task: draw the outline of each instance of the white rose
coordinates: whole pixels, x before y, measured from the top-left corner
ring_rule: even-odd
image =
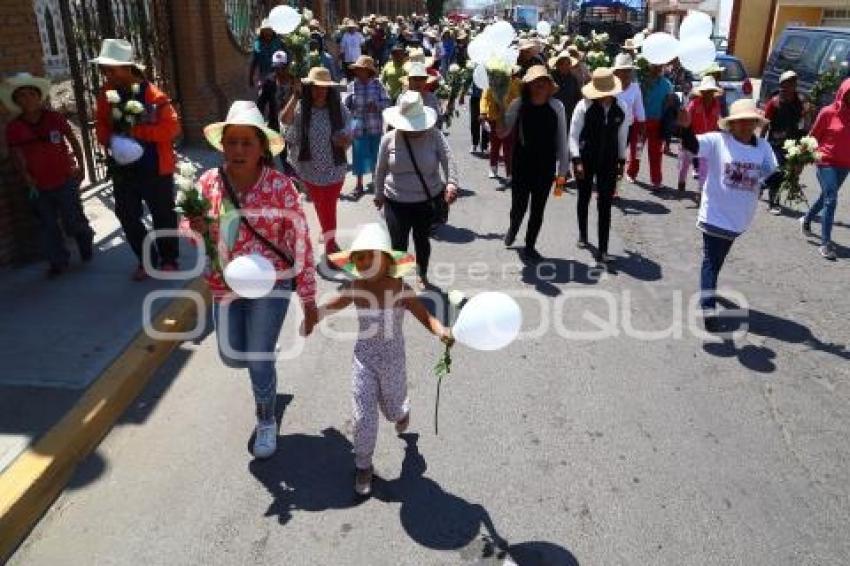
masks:
[[[451,73],[455,73],[459,71],[460,69],[459,65],[455,64],[457,63],[452,63],[449,68],[449,72]]]
[[[180,175],[186,178],[193,179],[197,171],[197,169],[192,163],[188,162],[182,162],[179,166],[179,175]]]
[[[793,147],[796,147],[797,144],[795,140],[791,139],[785,141],[783,145],[783,149],[787,151]]]
[[[115,104],[120,103],[121,99],[120,96],[116,90],[108,90],[105,94],[107,101],[111,104]]]
[[[125,111],[126,111],[132,114],[140,114],[144,111],[144,107],[142,103],[136,100],[129,100],[125,105]]]
[[[181,175],[175,176],[175,184],[177,188],[180,193],[184,193],[188,191],[193,188],[194,184],[192,179]]]
[[[801,151],[799,147],[795,146],[787,150],[787,155],[789,158],[792,157],[796,157],[800,155]]]
[[[313,19],[313,12],[309,9],[304,8],[303,12],[303,16],[308,22]]]

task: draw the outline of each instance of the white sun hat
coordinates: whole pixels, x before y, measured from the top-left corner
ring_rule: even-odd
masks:
[[[357,277],[361,276],[351,258],[352,252],[365,251],[378,251],[387,254],[393,262],[388,275],[394,278],[400,278],[415,272],[416,264],[414,256],[403,251],[394,250],[391,243],[391,238],[387,228],[384,223],[369,223],[360,226],[357,234],[349,249],[328,255],[328,259],[338,267]]]
[[[692,90],[696,93],[701,93],[707,91],[714,91],[716,95],[723,94],[724,92],[723,88],[719,87],[714,77],[710,75],[702,77],[700,84]]]
[[[755,120],[763,127],[769,124],[769,120],[765,119],[764,115],[758,108],[755,100],[747,98],[737,100],[729,107],[729,116],[718,121],[718,127],[723,130],[728,130],[731,122],[742,120]]]
[[[20,88],[28,87],[37,89],[41,95],[42,101],[46,100],[49,92],[51,82],[47,78],[38,77],[26,72],[21,72],[6,79],[0,86],[0,100],[10,113],[16,114],[21,112],[21,108],[14,102],[13,97],[15,91]]]
[[[225,121],[213,123],[206,126],[203,131],[208,142],[219,151],[223,151],[222,142],[223,133],[226,126],[231,125],[238,125],[253,126],[257,128],[265,135],[269,142],[269,148],[273,156],[279,155],[284,148],[284,141],[279,133],[267,127],[265,120],[255,102],[251,101],[238,100],[233,102],[229,110]]]
[[[424,105],[421,94],[414,91],[407,91],[400,96],[396,106],[388,108],[383,111],[383,117],[385,121],[396,129],[403,131],[424,131],[434,126],[437,120],[437,116],[436,111]]]
[[[632,56],[626,53],[619,53],[615,58],[613,69],[614,71],[621,70],[636,70],[637,68],[634,64]]]
[[[90,60],[91,64],[106,66],[134,66],[140,70],[144,70],[145,66],[139,63],[134,60],[134,50],[131,43],[123,39],[110,39],[108,38],[103,40],[99,56],[97,58]]]

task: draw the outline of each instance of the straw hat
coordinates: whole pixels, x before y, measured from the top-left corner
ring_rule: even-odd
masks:
[[[208,142],[219,151],[223,151],[222,142],[223,133],[226,126],[231,125],[240,125],[257,127],[268,139],[271,153],[276,156],[284,149],[284,141],[279,133],[267,127],[263,116],[255,102],[242,100],[233,102],[229,110],[225,121],[213,123],[206,126],[203,131]]]
[[[415,258],[406,252],[393,250],[389,233],[385,225],[381,223],[368,223],[360,226],[359,230],[349,249],[328,255],[328,260],[341,269],[357,277],[361,276],[351,258],[352,253],[360,251],[376,251],[388,254],[393,263],[388,273],[390,277],[399,278],[415,272],[416,268]]]
[[[702,78],[700,84],[692,90],[697,93],[709,91],[713,91],[719,95],[724,93],[723,88],[719,87],[714,77],[709,75]]]
[[[743,98],[738,100],[731,105],[729,109],[729,116],[718,121],[718,127],[723,130],[728,130],[731,122],[745,120],[754,120],[758,121],[760,126],[764,127],[769,123],[757,106],[755,100],[747,98]]]
[[[323,87],[336,87],[340,86],[339,83],[333,81],[330,71],[326,68],[322,67],[314,67],[309,70],[308,76],[302,80],[302,84]]]
[[[349,69],[364,69],[370,72],[374,76],[378,75],[378,71],[375,65],[374,59],[370,56],[366,55],[361,55],[354,63],[350,65]]]
[[[632,57],[628,54],[624,53],[619,53],[615,58],[613,69],[614,71],[621,70],[634,70],[638,68],[634,64]]]
[[[437,120],[437,114],[433,109],[424,105],[421,94],[414,91],[407,91],[398,98],[397,105],[383,110],[383,118],[388,124],[401,131],[423,131],[433,127]]]
[[[537,52],[540,48],[540,44],[536,41],[529,39],[523,39],[518,42],[517,47],[519,51],[530,50]]]
[[[615,96],[623,91],[620,80],[614,75],[612,68],[600,67],[593,71],[591,82],[586,85],[582,88],[582,94],[588,99],[593,100],[610,96]]]
[[[26,72],[22,72],[6,79],[4,83],[0,86],[0,100],[9,112],[16,114],[21,112],[21,108],[14,102],[13,98],[14,92],[20,88],[28,87],[37,89],[40,92],[42,100],[46,100],[49,92],[51,82],[48,79],[34,76]]]
[[[141,71],[145,69],[144,65],[137,63],[134,59],[133,47],[131,43],[123,39],[104,39],[101,47],[100,54],[97,58],[90,60],[91,64],[106,66],[134,66]]]
[[[638,47],[635,43],[634,39],[633,38],[629,38],[628,40],[627,38],[622,48],[623,50],[630,51],[637,51]]]
[[[725,71],[725,67],[720,66],[715,60],[706,70],[702,71],[701,75],[704,76],[711,74],[717,73],[721,73]]]
[[[541,65],[534,65],[528,69],[521,81],[525,84],[529,84],[539,79],[545,79],[549,81],[553,87],[557,86],[554,80],[549,73],[545,66]]]
[[[795,79],[799,78],[796,72],[792,70],[787,70],[780,76],[779,81],[780,85],[785,82],[789,80]]]
[[[415,63],[421,63],[427,68],[433,66],[434,62],[434,57],[426,57],[423,49],[419,48],[412,48],[408,50],[408,65]]]
[[[554,69],[561,60],[565,59],[569,59],[571,66],[576,66],[580,62],[567,51],[562,51],[549,59],[548,63],[550,67]]]

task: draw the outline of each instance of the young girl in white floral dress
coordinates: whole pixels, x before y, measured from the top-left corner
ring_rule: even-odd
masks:
[[[403,433],[407,428],[410,417],[407,384],[403,320],[405,311],[409,311],[431,332],[447,344],[453,343],[450,331],[431,315],[412,290],[401,279],[405,274],[415,272],[415,260],[405,253],[392,250],[389,233],[382,224],[375,223],[362,226],[349,251],[332,254],[331,259],[340,267],[357,277],[350,287],[331,299],[319,309],[317,321],[352,304],[358,309],[359,335],[354,349],[352,379],[354,426],[353,439],[356,471],[355,490],[360,495],[370,494],[373,471],[372,458],[377,439],[379,407],[389,421],[394,422],[397,433]],[[315,325],[306,319],[301,329],[304,335],[310,335]]]

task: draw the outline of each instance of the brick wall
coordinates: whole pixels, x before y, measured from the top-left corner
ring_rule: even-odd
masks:
[[[0,104],[0,266],[22,262],[37,255],[39,248],[36,222],[29,207],[26,188],[12,165],[5,138],[5,131],[9,118],[8,112]],[[44,74],[42,53],[36,18],[31,1],[0,1],[0,27],[3,31],[3,38],[0,42],[0,76],[25,71],[39,75]]]
[[[185,135],[188,140],[198,142],[203,140],[202,129],[205,124],[224,119],[231,102],[238,99],[253,99],[256,95],[248,84],[249,56],[237,48],[228,31],[224,13],[224,0],[205,1],[201,0],[176,0],[171,3],[173,20],[175,24],[175,45],[182,102],[181,109]]]

